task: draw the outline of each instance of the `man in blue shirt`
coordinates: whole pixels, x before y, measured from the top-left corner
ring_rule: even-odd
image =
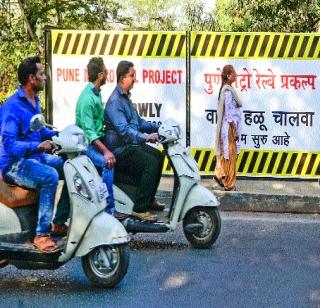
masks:
[[[116,69],[117,79],[117,85],[107,102],[105,109],[106,135],[106,144],[111,151],[115,154],[116,158],[115,175],[119,172],[125,174],[131,179],[131,183],[138,185],[138,190],[136,195],[133,216],[150,221],[157,219],[156,215],[152,215],[145,211],[148,209],[163,210],[165,206],[155,201],[155,196],[160,180],[163,164],[163,156],[161,152],[153,147],[146,144],[148,142],[155,143],[159,140],[157,133],[159,126],[146,121],[139,116],[130,99],[130,91],[133,87],[134,83],[134,67],[133,63],[126,61],[120,61]]]
[[[67,189],[65,184],[62,190],[62,195],[58,205],[57,212],[53,223],[51,226],[55,196],[58,184],[59,176],[63,176],[63,160],[59,157],[45,153],[50,152],[55,148],[55,144],[49,139],[57,133],[44,127],[39,131],[32,131],[30,128],[30,119],[35,115],[41,113],[39,98],[37,94],[44,88],[46,77],[39,57],[35,56],[24,59],[20,64],[18,70],[18,78],[21,85],[15,94],[14,94],[1,106],[2,122],[1,128],[2,142],[2,146],[0,150],[0,169],[5,182],[31,189],[37,189],[39,192],[39,203],[38,218],[35,237],[33,243],[38,249],[44,253],[52,253],[58,251],[59,248],[51,236],[51,231],[58,235],[65,235],[68,227],[63,223],[67,220],[69,212],[69,198]]]

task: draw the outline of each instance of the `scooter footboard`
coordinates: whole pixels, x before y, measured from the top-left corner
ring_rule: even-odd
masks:
[[[180,215],[180,219],[178,220],[182,220],[188,211],[192,208],[198,206],[213,207],[217,207],[221,204],[220,203],[216,197],[211,191],[204,187],[198,184],[194,186],[193,186],[186,198],[183,208]]]
[[[122,224],[116,219],[112,216],[104,212],[102,212],[93,219],[79,245],[76,251],[75,255],[80,257],[87,254],[96,247],[104,245],[116,245],[123,244],[129,242],[130,238],[128,234]]]
[[[115,202],[115,207],[118,212],[121,213],[130,215],[132,213],[134,204],[133,203],[129,196],[121,189],[119,188],[115,185],[113,185],[114,198]]]

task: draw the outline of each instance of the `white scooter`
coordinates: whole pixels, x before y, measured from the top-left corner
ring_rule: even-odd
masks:
[[[37,213],[37,193],[17,187],[11,187],[2,181],[0,185],[0,241],[0,259],[5,259],[0,262],[0,266],[11,264],[20,269],[56,269],[76,256],[82,258],[82,264],[85,274],[94,285],[105,288],[116,286],[126,274],[129,262],[129,250],[128,245],[130,238],[122,224],[116,219],[104,211],[106,205],[107,189],[93,164],[87,156],[81,154],[86,147],[84,133],[80,128],[71,124],[52,139],[58,147],[57,153],[66,155],[67,159],[64,165],[64,172],[70,198],[70,219],[67,237],[57,243],[64,247],[62,251],[52,254],[43,254],[33,247],[32,242],[35,232]],[[31,118],[30,127],[34,130],[39,130],[44,124],[44,120],[38,115]]]
[[[128,232],[132,233],[145,232],[163,232],[172,231],[177,228],[178,222],[182,221],[184,234],[193,247],[198,248],[209,248],[217,239],[219,235],[221,227],[221,221],[219,207],[220,204],[214,194],[200,184],[200,177],[198,168],[196,162],[189,153],[188,149],[181,145],[182,134],[179,125],[173,120],[167,119],[160,128],[158,132],[161,144],[163,145],[165,153],[169,160],[174,172],[174,183],[173,194],[168,216],[165,222],[153,222],[155,223],[141,221],[130,218],[122,221]],[[116,183],[118,187],[113,188],[117,211],[131,215],[133,208],[133,204],[132,200],[137,189],[129,185],[122,183]]]

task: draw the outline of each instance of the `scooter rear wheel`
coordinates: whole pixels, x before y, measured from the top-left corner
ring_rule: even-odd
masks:
[[[220,233],[221,225],[221,221],[220,212],[218,208],[214,207],[194,207],[188,211],[183,220],[183,230],[185,235],[187,239],[194,248],[201,248],[199,249],[209,248],[217,239]]]
[[[82,258],[82,265],[85,273],[91,283],[98,287],[103,288],[111,288],[117,286],[126,275],[129,263],[129,253],[128,244],[118,246],[114,246],[106,245],[97,247],[89,253]]]

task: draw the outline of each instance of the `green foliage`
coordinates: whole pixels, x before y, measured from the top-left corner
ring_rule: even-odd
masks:
[[[29,54],[32,54],[36,52],[35,44],[30,44],[30,40],[26,40],[24,33],[23,21],[16,15],[16,11],[10,6],[8,2],[3,1],[0,6],[1,10],[0,17],[0,79],[0,103],[15,90],[17,83],[16,71],[18,63],[20,62],[22,58]]]
[[[124,12],[123,10],[123,14],[127,13],[128,17],[126,21],[130,28],[130,29],[141,30],[151,30],[155,31],[164,30],[175,30],[175,26],[174,23],[176,18],[179,11],[179,7],[176,0],[126,0],[126,7]]]
[[[249,0],[236,1],[228,0],[217,0],[216,6],[217,26],[217,30],[222,31],[259,31],[282,32],[313,32],[319,30],[320,14],[320,5],[319,0],[257,0],[253,1]]]
[[[195,31],[214,31],[216,26],[215,23],[216,23],[214,14],[206,9],[205,5],[201,2],[197,1],[192,1],[190,0],[185,2],[184,7],[185,16],[186,20],[183,26],[184,30]]]
[[[117,1],[105,0],[96,1],[92,0],[22,0],[18,1],[2,0],[0,4],[0,104],[16,89],[18,83],[16,76],[17,67],[23,58],[31,55],[38,54],[44,57],[44,27],[49,26],[54,28],[77,29],[110,29],[110,21],[121,21],[125,19],[118,14],[121,6]]]

